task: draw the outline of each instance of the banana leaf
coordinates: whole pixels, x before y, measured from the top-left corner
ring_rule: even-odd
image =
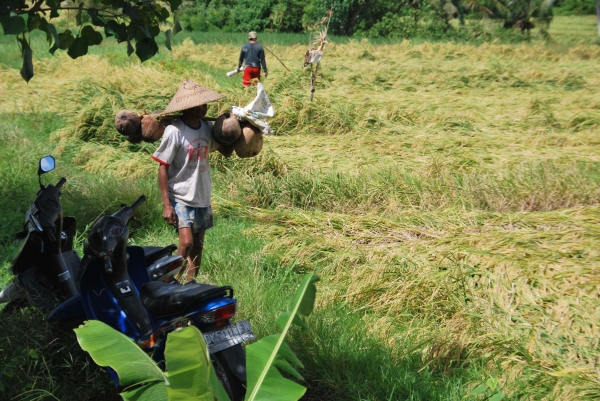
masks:
[[[163,372],[150,357],[129,338],[100,321],[86,321],[84,325],[76,329],[77,339],[83,349],[88,352],[96,363],[101,366],[110,366],[118,375],[120,383],[126,389],[120,394],[125,401],[181,401],[185,400],[230,401],[213,369],[203,336],[195,327],[191,326],[169,333],[165,351],[165,360],[168,372]]]
[[[223,387],[217,378],[211,363],[207,346],[201,333],[195,327],[191,326],[185,329],[174,331],[168,335],[165,353],[165,358],[169,383],[167,390],[169,401],[178,401],[201,400],[212,401],[216,399],[223,401],[230,401]]]
[[[315,283],[320,279],[314,274],[310,274],[305,277],[296,293],[291,311],[281,314],[276,323],[281,333],[266,337],[246,347],[248,387],[246,401],[297,401],[305,393],[306,388],[282,375],[280,370],[301,380],[300,374],[295,370],[303,365],[284,342],[284,339],[292,324],[296,324],[305,330],[306,325],[300,316],[309,316],[313,312],[316,295],[316,288]]]
[[[124,400],[136,401],[140,400],[155,401],[167,401],[167,392],[166,387],[169,383],[167,378],[157,365],[131,339],[102,322],[96,320],[88,321],[75,330],[80,347],[91,355],[92,359],[100,366],[110,366],[118,375],[120,383],[126,390],[121,394]]]

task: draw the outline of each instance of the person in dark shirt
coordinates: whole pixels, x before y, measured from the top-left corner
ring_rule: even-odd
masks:
[[[243,62],[245,66],[242,80],[242,84],[247,87],[251,85],[256,85],[260,78],[261,65],[264,72],[265,77],[269,76],[266,64],[264,49],[262,45],[257,42],[257,33],[253,31],[248,34],[249,42],[243,45],[240,54],[238,64],[238,71],[241,67]]]

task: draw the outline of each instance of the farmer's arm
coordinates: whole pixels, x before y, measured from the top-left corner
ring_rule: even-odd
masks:
[[[163,217],[167,223],[167,224],[174,225],[176,221],[176,216],[173,207],[170,202],[168,191],[168,170],[169,166],[160,163],[158,173],[158,179],[159,187],[161,194],[161,198],[163,206]]]
[[[264,48],[261,47],[260,51],[259,52],[259,59],[263,70],[266,77],[268,75],[268,71],[267,69],[265,53]]]
[[[242,47],[239,58],[238,63],[238,69],[241,68],[242,64],[244,60],[244,50],[243,52],[244,47]]]
[[[158,178],[159,188],[161,192],[161,198],[163,206],[163,217],[168,224],[174,225],[177,221],[176,215],[169,199],[168,180],[168,170],[174,158],[175,152],[178,147],[176,137],[180,134],[179,130],[172,125],[168,125],[165,129],[161,143],[155,152],[152,156],[152,159],[160,163],[158,173]]]

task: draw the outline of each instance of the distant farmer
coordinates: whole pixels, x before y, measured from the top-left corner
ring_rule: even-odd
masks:
[[[265,77],[269,76],[266,64],[264,49],[262,45],[257,42],[257,33],[253,31],[248,34],[249,42],[243,45],[240,54],[238,64],[238,71],[244,62],[245,67],[242,80],[242,84],[247,87],[251,85],[256,85],[260,78],[261,65],[264,72]]]
[[[195,83],[185,80],[163,113],[168,114],[182,111],[182,116],[166,127],[160,144],[152,158],[160,163],[158,171],[158,180],[163,206],[163,217],[168,224],[174,226],[178,233],[179,239],[178,254],[187,259],[187,264],[184,282],[192,281],[201,263],[205,231],[213,226],[213,216],[211,206],[211,181],[209,159],[209,153],[216,149],[226,157],[232,156],[233,148],[220,146],[213,140],[211,132],[212,123],[204,120],[207,110],[207,103],[218,100],[224,97]]]

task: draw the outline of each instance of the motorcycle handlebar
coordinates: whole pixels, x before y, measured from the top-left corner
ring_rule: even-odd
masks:
[[[144,202],[146,201],[146,197],[145,195],[141,195],[130,207],[133,211],[134,210],[138,207]]]
[[[64,182],[65,184],[67,180],[63,177],[62,177],[56,185],[56,188],[59,189],[64,185]]]

